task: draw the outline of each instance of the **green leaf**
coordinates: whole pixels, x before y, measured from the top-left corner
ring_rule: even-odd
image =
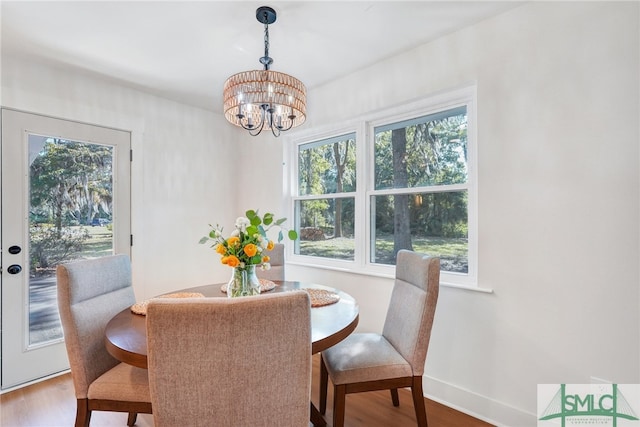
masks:
[[[253,210],[247,210],[245,214],[247,218],[251,220],[251,219],[257,215],[257,212]]]
[[[268,225],[272,223],[273,221],[273,214],[271,213],[266,213],[264,216],[263,221],[265,225]]]
[[[253,226],[257,226],[263,222],[259,216],[255,216],[250,218],[249,218],[251,223]]]
[[[282,219],[278,219],[275,223],[275,225],[279,226],[285,222],[286,220],[286,218],[280,218]]]
[[[252,225],[246,228],[246,234],[250,237],[251,237],[259,232],[259,226],[257,225]]]
[[[209,237],[213,239],[217,238],[216,237],[215,230],[211,230],[209,233]]]
[[[289,230],[288,232],[288,236],[290,240],[296,240],[298,237],[298,233],[294,230]]]
[[[249,259],[252,265],[253,264],[260,264],[262,260],[262,256],[258,254]]]
[[[278,243],[282,241],[283,239],[283,234],[281,230],[280,230],[278,234]]]
[[[205,236],[203,237],[199,240],[199,244],[203,244],[207,242],[209,239],[209,237]]]

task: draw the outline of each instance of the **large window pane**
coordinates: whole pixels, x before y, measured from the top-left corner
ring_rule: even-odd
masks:
[[[301,200],[296,203],[296,214],[300,222],[299,226],[300,236],[299,242],[296,242],[296,254],[321,257],[343,260],[353,260],[355,248],[354,233],[354,198],[324,198],[312,200]]]
[[[395,265],[395,255],[400,248],[441,257],[441,270],[459,273],[468,273],[468,232],[467,209],[467,191],[458,192],[426,193],[376,196],[372,196],[372,223],[371,238],[374,243],[374,249],[371,255],[371,263]]]
[[[29,256],[30,260],[29,283],[29,343],[32,345],[63,338],[56,301],[56,268],[58,264],[82,258],[94,258],[113,254],[113,235],[112,220],[113,198],[113,167],[114,147],[90,143],[71,141],[47,136],[29,135],[29,159],[30,163],[29,196]]]
[[[459,108],[375,128],[375,189],[406,188],[450,184],[458,184],[467,182],[467,120],[466,107]]]
[[[355,134],[351,134],[302,145],[298,148],[298,181],[299,195],[316,195],[349,192],[355,191],[356,187],[355,140]]]

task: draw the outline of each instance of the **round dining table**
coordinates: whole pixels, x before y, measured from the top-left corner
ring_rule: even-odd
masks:
[[[354,331],[359,321],[359,306],[353,297],[343,291],[322,285],[305,283],[294,281],[274,281],[276,286],[268,292],[283,292],[300,289],[320,289],[338,296],[337,301],[327,305],[312,307],[311,316],[312,354],[320,352],[336,344],[344,339]],[[147,353],[146,316],[134,313],[129,307],[114,316],[107,324],[105,330],[105,345],[108,352],[119,361],[141,368],[147,369]],[[174,292],[183,293],[199,293],[207,297],[228,298],[222,290],[224,284],[215,284],[183,289]],[[311,405],[311,420],[314,426],[322,426],[327,424],[312,403]]]

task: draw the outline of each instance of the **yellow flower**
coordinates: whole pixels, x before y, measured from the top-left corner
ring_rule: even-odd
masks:
[[[265,263],[269,262],[270,261],[270,257],[266,255],[262,257],[262,262]]]
[[[239,259],[235,256],[233,255],[231,255],[227,257],[227,265],[234,268],[238,266],[240,263]]]
[[[228,258],[227,256],[223,256],[221,259],[221,263],[223,264],[227,264],[228,262]]]
[[[218,244],[215,249],[217,253],[221,255],[225,255],[227,251],[224,245],[222,244]]]
[[[270,240],[268,243],[267,248],[267,250],[271,250],[273,249],[275,245],[273,241]]]
[[[252,257],[256,255],[257,251],[257,247],[255,244],[249,243],[244,248],[244,252],[247,256]]]
[[[238,236],[232,236],[227,239],[227,245],[231,247],[238,246],[240,242],[240,240]]]

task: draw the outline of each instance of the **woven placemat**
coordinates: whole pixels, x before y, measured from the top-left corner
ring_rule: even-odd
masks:
[[[274,289],[276,285],[273,281],[266,279],[259,279],[260,285],[260,293],[270,291]],[[221,286],[221,291],[225,293],[226,293],[227,289],[227,285],[226,284]]]
[[[179,292],[177,293],[167,294],[140,302],[137,303],[131,306],[131,311],[136,314],[142,315],[146,315],[147,311],[147,306],[149,302],[154,299],[163,298],[202,298],[205,296],[201,293]]]
[[[307,289],[303,289],[308,292],[310,296],[311,303],[311,307],[319,307],[328,305],[333,304],[339,301],[340,297],[337,293],[331,291],[320,289],[305,288]]]

